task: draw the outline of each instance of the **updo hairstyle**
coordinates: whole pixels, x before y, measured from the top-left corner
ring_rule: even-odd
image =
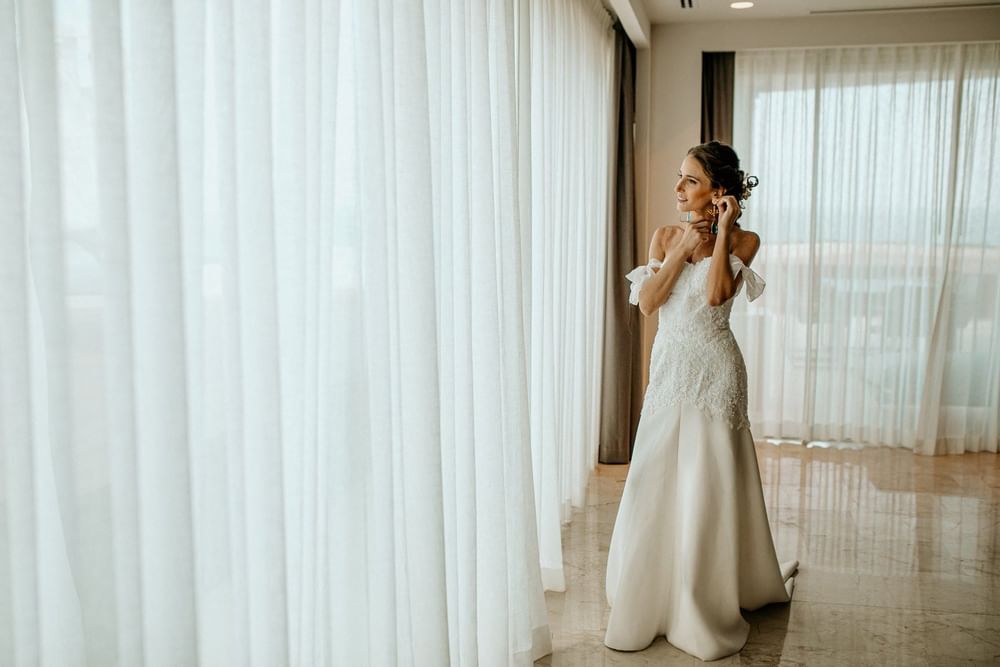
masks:
[[[724,143],[715,140],[692,147],[687,154],[699,162],[710,180],[712,189],[720,187],[724,189],[724,196],[734,196],[742,209],[745,201],[751,196],[751,190],[758,185],[758,177],[746,175],[740,168],[739,159],[732,147]]]

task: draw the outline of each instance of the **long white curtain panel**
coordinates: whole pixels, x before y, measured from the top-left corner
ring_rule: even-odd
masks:
[[[595,457],[611,111],[609,20],[598,2],[260,0],[47,2],[3,0],[0,13],[0,665],[526,665],[551,650],[542,586],[562,587],[560,524],[581,496]]]
[[[851,440],[907,447],[924,454],[997,451],[1000,434],[1000,94],[1000,43],[748,51],[736,55],[734,139],[748,170],[761,178],[745,218],[764,240],[757,264],[768,279],[768,296],[734,313],[734,328],[746,351],[751,388],[750,416],[758,433],[815,440]]]
[[[610,216],[613,137],[615,120],[611,75],[614,41],[610,18],[598,0],[553,0],[531,3],[531,193],[530,386],[534,477],[542,574],[546,589],[566,590],[561,543],[561,526],[570,519],[572,507],[584,505],[587,482],[598,458],[607,225]]]

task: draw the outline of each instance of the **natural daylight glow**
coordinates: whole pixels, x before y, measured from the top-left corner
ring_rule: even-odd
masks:
[[[730,8],[737,9],[745,9],[752,8],[755,4],[752,2],[734,2],[730,4]]]

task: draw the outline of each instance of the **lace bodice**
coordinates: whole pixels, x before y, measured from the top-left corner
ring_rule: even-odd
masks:
[[[747,410],[747,379],[744,361],[729,324],[731,310],[736,296],[746,285],[748,300],[756,299],[764,289],[764,280],[734,255],[730,255],[730,264],[734,275],[743,278],[735,296],[718,307],[709,306],[707,299],[707,278],[712,258],[706,258],[693,265],[686,264],[674,285],[672,293],[658,311],[659,323],[651,354],[649,381],[642,410],[644,414],[675,404],[688,403],[703,411],[711,418],[723,421],[735,428],[748,427]],[[636,304],[642,284],[660,268],[660,262],[652,260],[649,265],[638,267],[626,276],[632,283],[630,302]]]

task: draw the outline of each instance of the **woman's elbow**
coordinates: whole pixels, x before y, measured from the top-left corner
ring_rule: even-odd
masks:
[[[655,303],[652,298],[640,296],[638,301],[638,305],[641,313],[645,316],[653,315],[659,309],[659,304]]]
[[[712,307],[719,307],[728,301],[733,295],[733,293],[714,292],[708,295],[707,303]]]

